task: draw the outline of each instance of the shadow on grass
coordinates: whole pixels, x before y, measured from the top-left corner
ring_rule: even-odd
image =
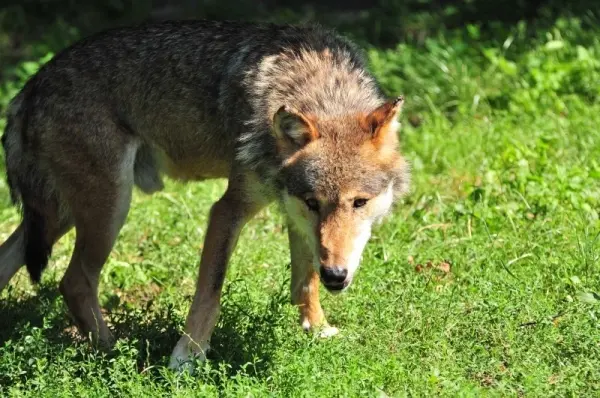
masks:
[[[69,324],[68,318],[64,316],[58,316],[56,308],[62,298],[56,287],[41,286],[35,295],[23,298],[10,297],[0,300],[0,312],[2,319],[0,330],[0,347],[10,340],[18,340],[30,334],[33,327],[44,329],[44,320],[50,327],[45,329],[45,336],[52,344],[61,344],[68,343],[71,338],[64,330],[68,328]]]
[[[243,370],[247,376],[263,379],[268,376],[274,352],[279,345],[275,326],[288,323],[282,308],[289,300],[283,291],[271,296],[266,306],[249,306],[247,298],[241,297],[239,292],[230,297],[228,293],[224,291],[220,319],[214,332],[211,344],[212,349],[208,356],[214,368],[223,368],[228,376],[233,376]],[[69,347],[75,347],[78,353],[72,360],[83,361],[90,360],[86,353],[93,348],[77,334],[58,289],[42,285],[34,295],[24,298],[10,296],[0,300],[0,312],[2,319],[0,326],[0,348],[9,342],[21,345],[31,334],[32,328],[37,327],[41,332],[45,344],[41,355],[51,357]],[[151,300],[147,303],[119,304],[110,302],[105,306],[108,311],[106,318],[116,338],[137,349],[137,365],[140,372],[151,367],[156,368],[150,373],[159,378],[158,368],[167,365],[172,350],[179,338],[184,319],[175,313],[171,305],[156,307]],[[18,380],[0,377],[0,383],[7,388]],[[109,359],[120,355],[117,349],[108,354]],[[21,376],[23,382],[34,375]]]
[[[7,349],[13,350],[20,356],[25,358],[32,357],[28,341],[34,333],[34,327],[40,331],[48,346],[42,349],[44,355],[51,355],[59,352],[66,346],[73,344],[71,336],[65,331],[69,326],[69,319],[58,310],[62,304],[60,294],[55,286],[51,287],[42,285],[35,294],[25,297],[14,297],[10,291],[7,297],[0,300],[0,348],[12,345],[17,347]],[[7,374],[3,371],[0,372],[0,392],[4,388],[9,388],[19,383],[25,385],[29,379],[33,377],[33,366],[22,368],[19,374]],[[22,361],[27,364],[27,358]],[[6,367],[10,365],[2,364]]]
[[[248,301],[235,294],[231,296],[226,290],[223,294],[220,317],[211,340],[211,348],[208,357],[216,368],[225,363],[228,376],[233,376],[243,369],[248,376],[262,378],[267,377],[272,361],[273,354],[279,345],[275,327],[282,322],[287,323],[281,307],[287,304],[288,299],[283,290],[271,297],[266,306],[259,307],[248,305]],[[167,366],[172,350],[179,338],[185,320],[175,313],[171,306],[162,307],[158,312],[150,301],[145,308],[134,307],[124,311],[122,306],[114,310],[109,317],[116,338],[136,343],[138,351],[138,367],[140,371],[152,365]],[[191,303],[191,297],[187,302]]]
[[[283,307],[288,305],[289,298],[286,294],[284,285],[275,293],[269,296],[269,301],[263,306],[248,305],[250,299],[238,300],[225,294],[222,308],[220,321],[215,331],[212,341],[213,352],[211,357],[215,360],[230,365],[229,373],[233,376],[247,364],[252,365],[245,369],[246,374],[260,378],[266,378],[272,363],[274,353],[281,344],[279,337],[276,333],[278,326],[289,327],[286,315]]]

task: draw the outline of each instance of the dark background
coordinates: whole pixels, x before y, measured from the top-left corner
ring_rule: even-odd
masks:
[[[365,1],[357,0],[176,0],[135,1],[131,0],[82,1],[70,0],[4,0],[0,5],[0,30],[3,34],[2,43],[5,47],[9,44],[17,47],[25,40],[41,39],[49,30],[61,24],[76,27],[82,36],[107,27],[138,22],[150,19],[155,20],[178,18],[193,18],[267,20],[286,22],[316,21],[350,32],[360,40],[365,40],[377,46],[389,46],[405,38],[420,39],[441,28],[449,29],[470,24],[478,24],[485,30],[500,24],[506,26],[522,20],[533,21],[540,19],[549,21],[561,15],[584,16],[600,9],[600,4],[594,0],[559,1],[555,0],[382,0]]]
[[[424,45],[428,37],[444,35],[450,31],[467,32],[466,25],[477,26],[478,40],[503,40],[511,34],[520,21],[526,21],[526,35],[553,27],[557,17],[574,16],[581,20],[583,26],[594,24],[600,12],[600,6],[596,0],[580,0],[565,2],[554,0],[375,0],[371,1],[357,0],[171,0],[138,1],[132,0],[0,0],[0,84],[19,80],[15,66],[30,60],[34,62],[65,47],[79,38],[107,28],[153,20],[198,18],[264,21],[287,23],[317,22],[335,28],[365,46],[389,48],[403,42],[417,46]]]

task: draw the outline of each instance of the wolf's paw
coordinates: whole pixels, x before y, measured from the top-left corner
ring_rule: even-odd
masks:
[[[206,354],[209,349],[209,343],[205,342],[199,345],[191,342],[187,336],[183,336],[179,341],[174,349],[170,359],[169,368],[180,373],[188,372],[188,373],[193,374],[194,370],[194,365],[197,360],[204,362],[206,359]]]
[[[325,321],[321,321],[320,326],[316,326],[311,324],[306,318],[302,323],[303,329],[307,332],[313,332],[320,338],[329,338],[338,334],[339,333],[339,329],[333,326],[331,326]]]
[[[323,338],[330,338],[338,334],[339,333],[339,329],[335,327],[327,325],[327,326],[322,327],[318,332],[318,337]]]

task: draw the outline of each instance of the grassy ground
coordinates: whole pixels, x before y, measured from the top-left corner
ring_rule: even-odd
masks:
[[[330,321],[341,329],[341,335],[325,341],[303,333],[296,324],[296,311],[289,303],[289,257],[282,219],[274,207],[263,211],[244,231],[228,272],[221,317],[213,338],[214,352],[196,377],[174,375],[164,367],[180,332],[191,298],[210,204],[224,191],[224,181],[185,185],[169,182],[165,191],[150,198],[136,193],[129,219],[102,275],[101,298],[119,341],[114,353],[102,355],[76,339],[57,286],[74,244],[73,231],[57,245],[41,287],[33,287],[22,270],[0,297],[0,396],[192,396],[399,396],[412,395],[471,396],[592,396],[600,394],[600,32],[596,19],[585,20],[561,19],[545,30],[523,24],[486,33],[473,26],[442,32],[418,44],[408,40],[389,50],[370,49],[371,66],[390,94],[404,93],[408,99],[401,137],[404,151],[413,166],[414,184],[410,194],[371,239],[354,285],[345,295],[332,297],[323,292],[323,305]],[[19,222],[18,213],[10,207],[6,183],[0,182],[0,238],[4,240]],[[0,106],[6,103],[23,79],[2,85]],[[36,64],[23,63],[13,73],[23,77],[35,70]]]

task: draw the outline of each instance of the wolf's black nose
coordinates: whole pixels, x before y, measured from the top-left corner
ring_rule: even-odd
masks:
[[[337,266],[325,266],[321,265],[320,270],[321,278],[326,287],[336,290],[342,289],[346,286],[343,286],[347,276],[347,269]]]

